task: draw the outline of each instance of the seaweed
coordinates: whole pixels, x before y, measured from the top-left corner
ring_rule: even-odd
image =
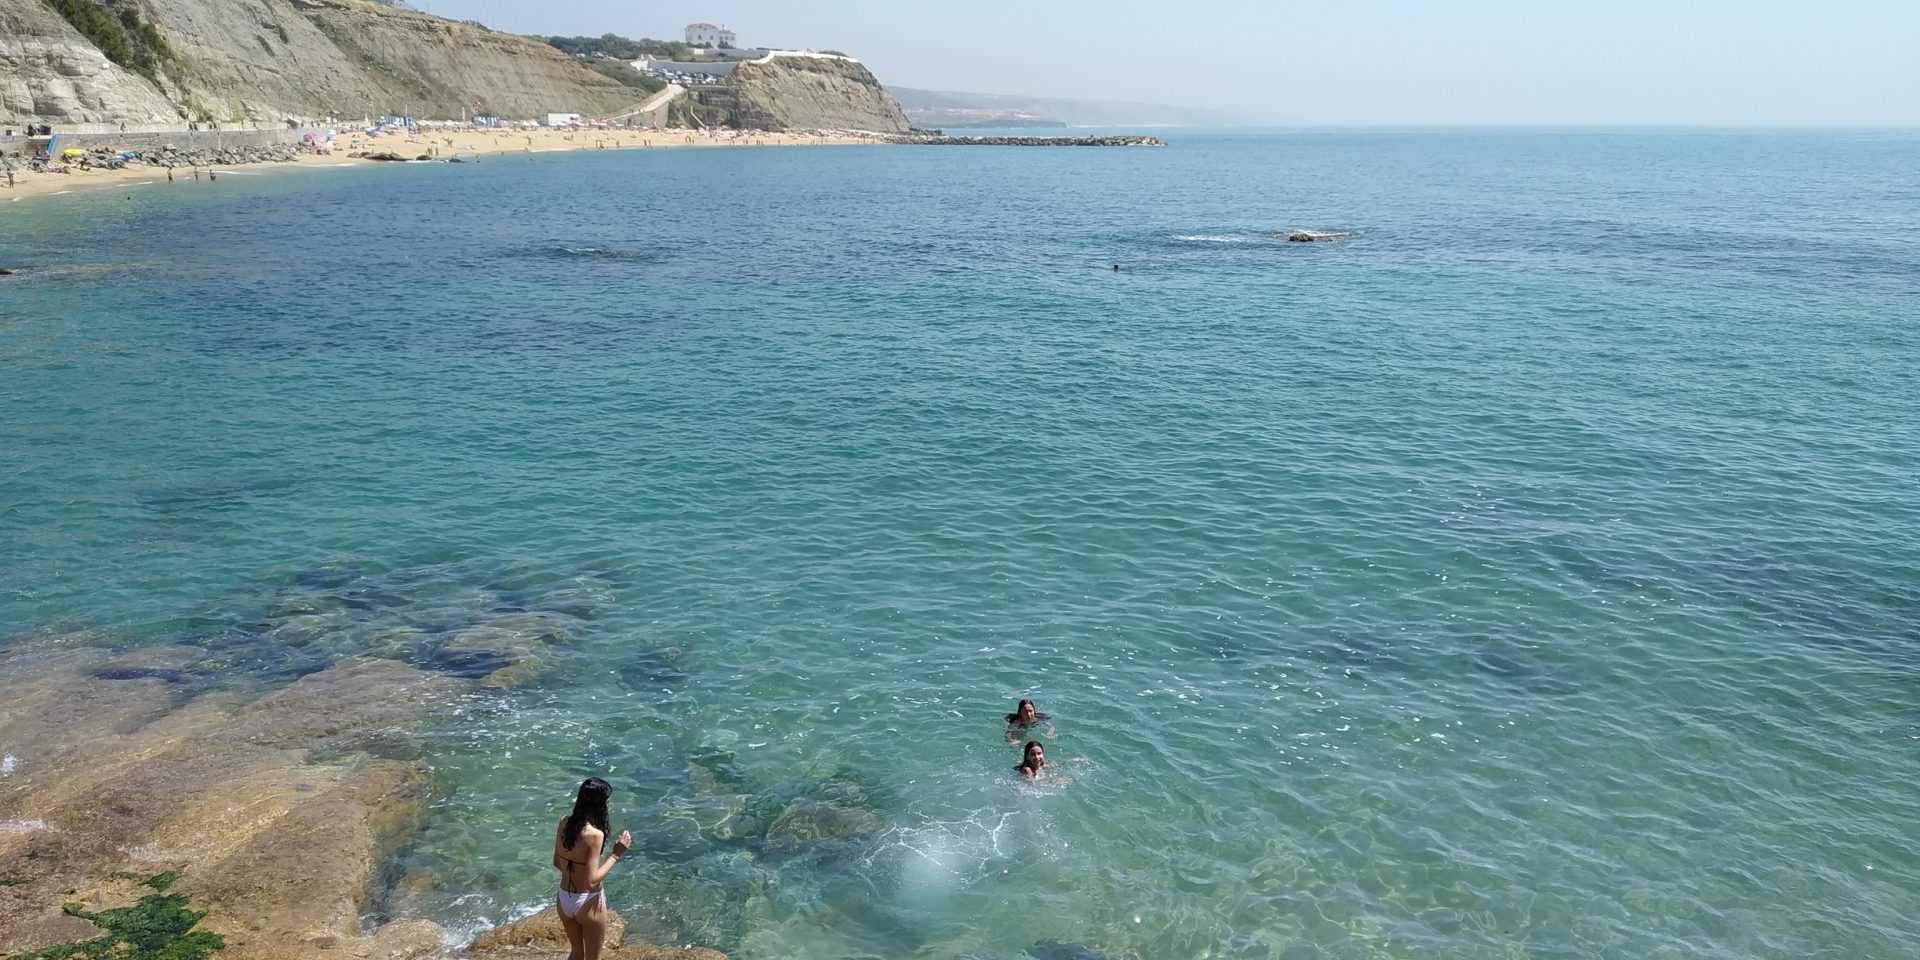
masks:
[[[226,946],[223,935],[193,929],[205,914],[187,909],[188,897],[165,893],[178,878],[178,871],[169,871],[141,881],[156,892],[142,898],[136,905],[92,913],[71,902],[63,907],[66,914],[89,921],[106,932],[104,936],[92,940],[46,948],[23,956],[20,960],[63,960],[75,957],[121,960],[203,960]]]

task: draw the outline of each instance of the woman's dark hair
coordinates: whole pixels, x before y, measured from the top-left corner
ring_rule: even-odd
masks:
[[[1026,767],[1029,761],[1031,752],[1035,747],[1040,747],[1045,750],[1039,740],[1029,740],[1022,749],[1022,760],[1020,766]]]
[[[572,848],[578,840],[584,826],[590,823],[604,833],[609,830],[608,804],[611,793],[610,783],[600,778],[595,777],[584,780],[579,788],[573,810],[565,822],[562,837],[564,848]]]
[[[1010,723],[1016,723],[1020,718],[1020,712],[1021,708],[1034,705],[1030,699],[1022,699],[1017,703],[1015,712],[1007,715],[1006,720]]]

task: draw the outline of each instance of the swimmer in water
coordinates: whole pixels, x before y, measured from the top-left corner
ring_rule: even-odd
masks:
[[[1047,737],[1056,737],[1055,727],[1051,724],[1049,715],[1037,712],[1033,702],[1029,699],[1023,699],[1018,702],[1015,713],[1006,714],[1007,730],[1005,736],[1007,742],[1012,743],[1018,742],[1020,734],[1028,731],[1041,724],[1045,724]]]
[[[1043,745],[1037,741],[1028,741],[1023,749],[1023,761],[1014,769],[1030,782],[1038,781],[1049,776],[1045,773],[1046,761]],[[1071,778],[1050,778],[1050,782],[1063,785]],[[1088,762],[1085,757],[1074,757],[1065,762],[1082,763]]]

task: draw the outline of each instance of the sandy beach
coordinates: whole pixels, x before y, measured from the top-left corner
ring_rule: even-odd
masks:
[[[884,142],[877,135],[854,131],[763,132],[758,131],[549,129],[517,130],[471,129],[435,131],[405,136],[390,133],[374,136],[345,131],[337,135],[333,154],[303,154],[293,163],[247,164],[249,170],[376,164],[381,162],[347,156],[354,152],[393,153],[408,157],[427,155],[442,158],[605,149],[663,149],[697,147],[779,147],[868,145]],[[115,187],[145,187],[168,184],[168,169],[141,164],[117,170],[72,170],[66,173],[15,171],[13,186],[0,185],[0,206],[27,199]],[[194,172],[183,167],[172,170],[174,182],[194,180]],[[229,168],[216,166],[215,173]]]

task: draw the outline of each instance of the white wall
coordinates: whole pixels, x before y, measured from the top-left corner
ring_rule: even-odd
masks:
[[[646,59],[633,61],[633,66],[641,71],[670,72],[696,76],[723,76],[730,75],[738,64],[733,61],[711,62],[680,62]]]

